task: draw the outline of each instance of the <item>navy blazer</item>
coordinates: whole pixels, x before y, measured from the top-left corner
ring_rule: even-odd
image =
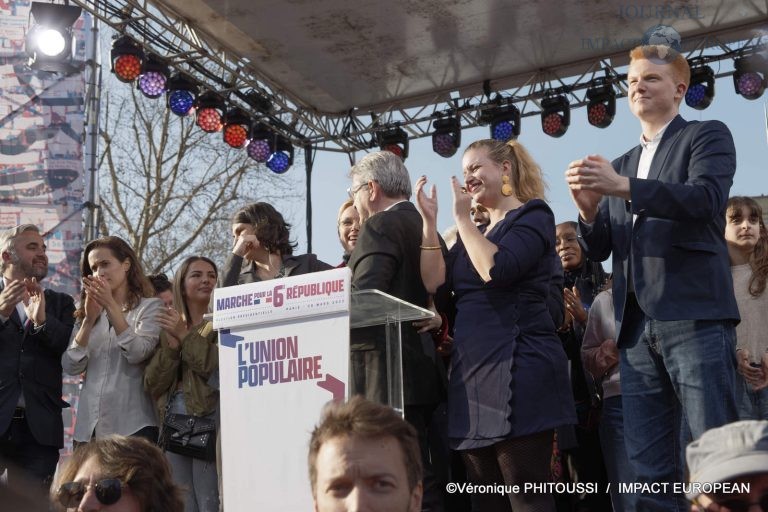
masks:
[[[730,130],[720,121],[688,122],[678,115],[671,122],[664,133],[652,161],[647,179],[636,178],[642,147],[637,146],[612,162],[614,169],[623,176],[629,177],[631,201],[608,196],[601,200],[597,217],[590,226],[579,219],[579,229],[586,255],[596,261],[604,261],[613,252],[613,294],[619,346],[627,346],[632,340],[631,325],[622,330],[628,289],[627,277],[630,270],[638,305],[648,317],[662,321],[710,319],[739,321],[739,315],[734,295],[728,255],[724,234],[726,205],[736,166],[735,149]],[[633,226],[633,214],[638,216]]]
[[[0,435],[8,429],[20,395],[24,394],[27,421],[31,432],[39,444],[61,448],[63,444],[62,409],[70,405],[62,400],[62,373],[61,358],[69,343],[74,323],[74,301],[69,295],[45,289],[46,313],[45,327],[33,335],[31,325],[23,326],[15,309],[8,321],[0,325]],[[0,278],[0,292],[5,286]]]

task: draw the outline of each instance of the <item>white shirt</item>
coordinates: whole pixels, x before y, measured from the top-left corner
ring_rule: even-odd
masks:
[[[65,373],[75,375],[86,372],[78,407],[74,438],[77,442],[89,442],[94,432],[97,439],[112,434],[131,435],[146,426],[158,426],[153,402],[144,388],[143,378],[145,363],[153,354],[159,341],[160,327],[156,319],[163,303],[157,298],[143,298],[139,305],[124,314],[128,328],[118,336],[109,323],[106,312],[102,312],[90,334],[87,347],[82,347],[74,341],[79,328],[75,326],[71,344],[62,357],[62,366]]]
[[[642,146],[642,150],[639,161],[636,177],[640,179],[647,179],[649,174],[652,161],[662,137],[667,128],[672,121],[671,120],[661,128],[651,140],[646,140],[645,136],[641,133],[640,140],[640,145]],[[633,225],[637,218],[636,213],[633,217]]]

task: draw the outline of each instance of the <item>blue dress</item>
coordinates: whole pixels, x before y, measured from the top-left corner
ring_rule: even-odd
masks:
[[[537,433],[576,421],[566,357],[547,306],[546,300],[556,261],[554,216],[547,204],[540,200],[532,200],[511,211],[486,236],[499,247],[490,273],[491,281],[484,283],[474,268],[461,241],[457,241],[446,259],[446,286],[453,292],[456,310],[453,351],[451,361],[448,396],[449,420],[448,432],[452,448],[461,450],[488,446],[505,439]]]

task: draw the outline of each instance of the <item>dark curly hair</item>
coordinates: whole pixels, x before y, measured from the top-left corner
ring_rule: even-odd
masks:
[[[89,242],[84,249],[81,262],[81,273],[82,277],[93,275],[88,259],[90,252],[98,248],[108,248],[116,259],[121,262],[129,259],[130,267],[126,276],[128,288],[127,297],[127,306],[129,310],[135,308],[143,298],[155,297],[155,293],[152,285],[145,275],[136,254],[127,242],[118,237],[112,236],[107,236]],[[81,319],[85,317],[84,307],[86,294],[84,288],[81,292],[80,306],[75,313],[76,318]]]
[[[51,489],[51,502],[58,504],[57,491],[63,483],[72,482],[80,469],[89,459],[95,457],[101,470],[101,478],[115,478],[128,485],[132,494],[138,499],[142,512],[183,512],[184,508],[181,491],[172,479],[169,465],[160,449],[145,439],[138,437],[130,437],[114,435],[99,439],[95,439],[78,447],[59,473],[56,482]],[[63,509],[59,504],[59,511]]]
[[[254,233],[261,245],[270,252],[280,252],[281,256],[292,255],[297,243],[291,243],[289,239],[291,225],[285,221],[281,213],[276,210],[272,205],[264,202],[257,202],[244,207],[235,213],[232,220],[232,224],[245,223],[254,226]]]

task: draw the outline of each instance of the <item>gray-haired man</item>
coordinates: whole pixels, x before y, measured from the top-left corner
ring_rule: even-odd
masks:
[[[69,405],[62,401],[62,376],[61,357],[68,344],[74,323],[74,304],[72,298],[65,294],[43,289],[40,283],[47,275],[48,265],[45,243],[37,227],[31,224],[26,224],[0,232],[0,252],[2,275],[0,283],[0,472],[8,468],[8,481],[12,486],[17,478],[32,478],[44,484],[52,479],[58,459],[58,451],[63,445],[63,427],[61,409]]]

